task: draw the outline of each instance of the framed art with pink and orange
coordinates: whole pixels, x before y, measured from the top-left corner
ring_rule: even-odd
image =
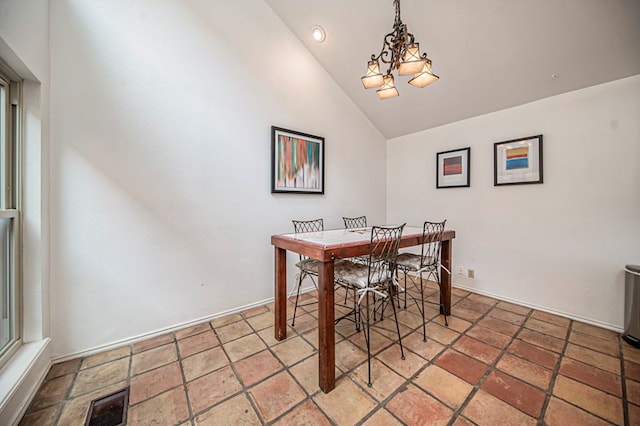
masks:
[[[437,167],[436,188],[470,187],[470,147],[437,153]]]
[[[271,159],[271,193],[279,193],[324,194],[324,138],[309,134],[272,126],[271,131],[272,146]]]

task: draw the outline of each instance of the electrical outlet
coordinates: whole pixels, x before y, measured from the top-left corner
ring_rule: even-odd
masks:
[[[462,275],[464,274],[464,267],[462,266],[459,267],[459,271],[458,273]]]
[[[473,269],[468,269],[468,277],[470,278],[474,278],[475,276],[475,270]]]

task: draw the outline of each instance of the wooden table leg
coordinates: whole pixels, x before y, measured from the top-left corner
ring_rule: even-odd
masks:
[[[326,394],[335,388],[335,350],[334,297],[334,262],[332,260],[323,263],[319,269],[318,290],[318,335],[319,357],[319,386]]]
[[[451,270],[452,247],[451,240],[443,240],[441,246],[441,264],[448,270],[441,268],[441,295],[444,306],[444,313],[442,306],[440,309],[440,313],[446,315],[451,315],[451,274],[446,270],[452,271]]]
[[[274,279],[275,285],[275,303],[274,307],[275,313],[275,340],[282,340],[286,338],[287,303],[286,290],[286,250],[276,247],[275,248],[275,266],[274,264],[275,275]]]

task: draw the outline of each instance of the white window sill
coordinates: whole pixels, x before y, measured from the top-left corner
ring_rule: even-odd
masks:
[[[34,342],[24,343],[0,371],[0,424],[7,425],[17,424],[44,378],[49,368],[51,362],[50,347],[50,338]]]

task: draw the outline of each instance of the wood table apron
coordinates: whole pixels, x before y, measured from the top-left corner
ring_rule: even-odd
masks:
[[[369,254],[370,230],[361,233],[362,239],[357,241],[333,242],[326,244],[302,239],[308,237],[337,231],[350,232],[345,230],[309,232],[303,235],[295,234],[272,235],[271,242],[275,249],[275,339],[280,340],[286,339],[287,301],[286,264],[286,254],[287,250],[318,260],[323,264],[319,267],[318,288],[318,340],[319,362],[319,386],[326,394],[335,388],[335,344],[334,303],[334,260]],[[444,267],[451,271],[452,241],[455,236],[455,230],[444,230],[441,248],[441,262]],[[442,268],[441,283],[441,295],[444,307],[440,309],[442,314],[450,315],[451,297],[451,278],[448,272]],[[422,228],[414,227],[405,227],[401,238],[400,247],[418,246],[422,243]]]

